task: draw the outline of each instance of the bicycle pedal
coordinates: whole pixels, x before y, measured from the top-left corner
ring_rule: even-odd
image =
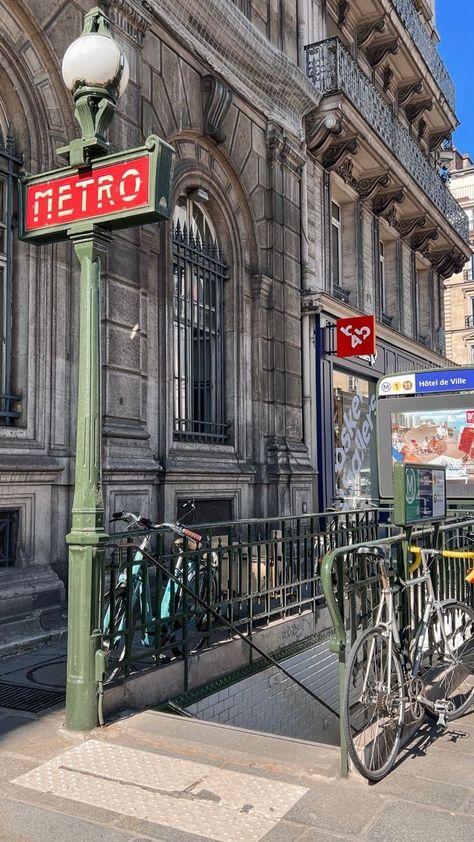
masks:
[[[439,716],[437,722],[437,726],[441,726],[441,727],[445,728],[447,724],[446,719],[446,715],[444,711],[439,713]]]

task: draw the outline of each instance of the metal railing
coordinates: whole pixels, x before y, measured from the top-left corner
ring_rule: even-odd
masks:
[[[333,549],[324,557],[321,567],[321,583],[333,626],[334,634],[330,642],[330,649],[339,656],[339,685],[341,706],[345,675],[346,651],[354,642],[360,631],[374,624],[381,596],[381,584],[375,563],[365,554],[358,554],[361,544],[349,543],[345,546]],[[382,543],[391,550],[390,575],[407,579],[410,559],[409,546],[435,547],[440,549],[460,547],[467,532],[474,529],[474,518],[461,512],[461,519],[447,523],[441,527],[429,526],[406,533],[384,537],[380,534],[376,540],[363,543],[367,548]],[[468,602],[471,597],[471,586],[466,583],[465,576],[472,563],[460,554],[458,558],[435,558],[431,565],[431,576],[437,598],[441,600],[451,598]],[[425,596],[423,592],[416,593],[412,590],[401,590],[396,597],[396,606],[400,624],[414,632],[422,616],[425,605]],[[348,775],[348,755],[344,731],[341,723],[340,737],[341,753],[341,771],[343,775]]]
[[[188,660],[191,652],[209,647],[230,638],[229,624],[247,636],[273,621],[312,611],[324,603],[320,577],[320,562],[326,552],[338,546],[372,540],[388,529],[382,523],[389,513],[372,507],[357,511],[324,513],[275,519],[259,519],[195,526],[204,537],[200,549],[191,549],[186,538],[182,546],[180,580],[188,589],[188,594],[176,581],[177,550],[173,548],[173,534],[164,530],[117,534],[105,554],[101,608],[103,645],[108,654],[108,677],[115,679],[139,670],[154,668],[175,658],[184,659],[184,690],[187,690]],[[137,543],[148,534],[151,542],[149,553],[141,561],[136,559]],[[209,611],[203,610],[201,599],[209,606]],[[103,622],[108,609],[108,622]]]
[[[469,237],[468,218],[451,194],[423,152],[411,137],[409,133],[346,48],[338,38],[332,38],[306,46],[306,73],[323,96],[343,93],[380,138],[403,167],[460,236],[468,243]]]
[[[426,29],[422,23],[413,3],[413,0],[392,0],[393,5],[404,26],[412,38],[414,46],[421,54],[440,89],[443,93],[450,107],[454,112],[455,106],[455,92],[453,82]]]

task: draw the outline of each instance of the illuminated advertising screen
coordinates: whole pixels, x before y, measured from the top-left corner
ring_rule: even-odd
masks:
[[[447,498],[472,498],[474,494],[474,392],[467,392],[456,394],[450,393],[409,394],[397,397],[393,394],[379,400],[377,409],[379,474],[381,489],[381,497],[393,497],[392,478],[394,464],[407,463],[424,465],[432,467],[440,466],[446,469]]]

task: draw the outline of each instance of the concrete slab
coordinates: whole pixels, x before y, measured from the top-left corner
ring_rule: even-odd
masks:
[[[472,842],[473,834],[473,828],[472,817],[431,809],[415,804],[403,802],[396,802],[386,806],[384,810],[376,819],[364,837],[375,842],[399,842],[404,839],[410,842],[427,842],[427,840],[456,840],[456,842]]]

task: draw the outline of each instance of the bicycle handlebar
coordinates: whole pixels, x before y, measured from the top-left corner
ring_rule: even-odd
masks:
[[[135,513],[124,511],[112,513],[111,522],[123,521],[130,524],[135,524],[142,527],[155,530],[165,528],[169,529],[182,537],[186,537],[198,543],[202,541],[202,535],[187,528],[182,526],[179,522],[167,523],[169,522],[155,523],[147,518]]]

